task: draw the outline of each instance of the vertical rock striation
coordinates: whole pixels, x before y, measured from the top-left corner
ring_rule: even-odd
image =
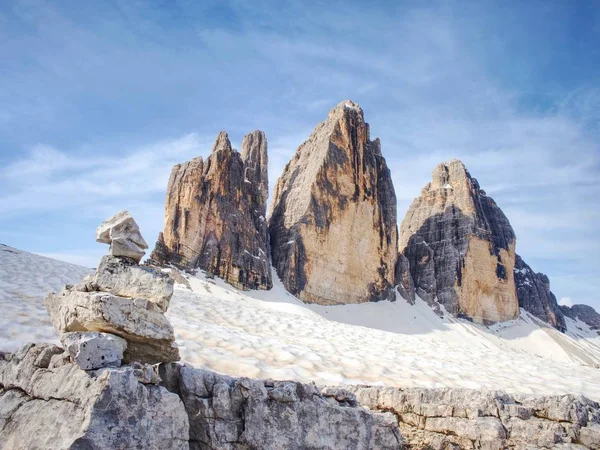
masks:
[[[363,112],[359,105],[346,100],[330,111],[328,118],[317,126],[309,138],[298,149],[276,184],[269,224],[273,264],[286,289],[305,301],[323,304],[359,303],[386,298],[390,295],[394,280],[397,246],[396,198],[389,170],[381,153],[380,139],[370,140],[368,124],[364,120]]]
[[[399,249],[408,259],[417,294],[431,304],[440,303],[451,314],[469,317],[479,322],[496,322],[517,318],[519,311],[514,279],[515,251],[515,235],[508,220],[494,201],[481,190],[476,179],[472,178],[462,162],[456,160],[438,165],[433,172],[432,182],[426,185],[419,196],[413,202],[400,228]]]
[[[270,289],[272,285],[270,268],[268,232],[265,217],[268,192],[267,167],[267,141],[263,131],[255,131],[244,138],[242,154],[232,149],[227,133],[222,132],[218,135],[211,154],[205,161],[199,157],[185,163],[176,165],[172,170],[167,189],[165,213],[165,227],[152,254],[152,260],[162,264],[171,264],[186,269],[200,268],[212,275],[218,276],[234,286],[243,289]]]
[[[563,313],[557,303],[556,297],[550,290],[550,282],[547,276],[541,273],[535,273],[523,260],[519,255],[516,255],[516,261],[514,270],[518,301],[520,306],[538,318],[563,332],[566,331],[566,327]]]

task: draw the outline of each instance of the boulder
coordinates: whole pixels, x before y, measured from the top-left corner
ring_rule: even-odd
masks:
[[[351,101],[344,101],[331,110],[327,119],[316,127],[310,137],[299,147],[276,184],[269,221],[273,265],[287,290],[306,302],[328,305],[334,304],[357,303],[392,298],[397,250],[396,198],[390,172],[382,155],[379,139],[370,140],[369,128],[359,105]]]
[[[8,449],[163,449],[188,449],[189,429],[188,418],[182,402],[179,397],[160,386],[141,383],[135,378],[133,368],[105,369],[97,373],[82,371],[76,364],[63,363],[54,367],[51,362],[60,360],[65,350],[50,344],[29,344],[13,354],[0,357],[0,447]]]
[[[325,396],[314,385],[283,381],[267,381],[244,378],[235,378],[185,366],[169,364],[160,366],[166,387],[180,394],[189,416],[190,426],[190,449],[283,449],[296,450],[305,449],[326,450],[335,449],[401,449],[402,441],[395,418],[390,414],[369,411],[357,405],[353,395],[343,391],[339,393],[328,391]]]
[[[155,268],[139,265],[127,258],[121,258],[105,254],[102,258],[95,274],[91,281],[97,290],[111,293],[117,296],[132,298],[144,298],[157,305],[161,311],[166,312],[173,294],[174,283],[172,278]]]
[[[526,264],[520,256],[516,255],[514,274],[515,281],[519,306],[538,318],[554,327],[562,332],[566,331],[566,326],[563,312],[561,310],[554,295],[550,290],[550,282],[547,276],[541,273],[535,273],[530,266]]]
[[[489,323],[515,319],[519,313],[514,276],[516,238],[509,221],[494,201],[481,189],[476,179],[472,178],[462,162],[455,160],[437,166],[433,172],[433,180],[422,189],[420,196],[413,201],[400,227],[399,249],[408,260],[417,295],[434,306],[441,305],[453,315],[467,317],[479,322]]]
[[[61,335],[61,342],[68,352],[72,361],[84,370],[91,370],[106,367],[118,367],[122,365],[123,354],[127,347],[127,342],[123,339],[112,334],[96,332],[69,332]]]
[[[124,210],[120,212],[103,222],[96,230],[96,241],[98,242],[110,244],[110,254],[114,256],[122,256],[130,258],[139,263],[144,254],[148,246],[140,232],[139,227],[129,212]]]
[[[179,359],[179,352],[174,342],[175,338],[173,328],[162,311],[153,303],[144,299],[131,299],[100,292],[81,292],[65,289],[59,294],[49,294],[46,300],[46,306],[53,325],[59,334],[80,331],[96,331],[114,334],[121,337],[127,341],[127,348],[123,356],[124,362],[135,361],[146,363],[153,363],[175,361]]]
[[[167,188],[164,231],[160,235],[151,257],[156,263],[164,265],[171,264],[184,270],[202,269],[212,276],[218,276],[239,289],[268,289],[272,287],[269,243],[265,217],[268,180],[266,179],[267,159],[267,144],[264,132],[256,131],[244,138],[243,154],[232,149],[227,133],[221,132],[218,136],[211,154],[205,161],[200,157],[173,167]]]

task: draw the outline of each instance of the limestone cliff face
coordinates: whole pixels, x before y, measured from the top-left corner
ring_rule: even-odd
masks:
[[[563,313],[557,303],[556,297],[550,290],[550,282],[547,276],[541,273],[535,273],[523,260],[519,255],[516,255],[516,261],[514,270],[518,301],[520,306],[538,318],[563,332],[566,331],[566,327]]]
[[[476,179],[472,178],[462,162],[456,160],[449,163],[438,165],[433,172],[432,182],[427,184],[412,204],[400,228],[399,249],[408,259],[417,294],[432,305],[440,303],[452,314],[465,316],[479,322],[496,322],[517,318],[519,309],[514,280],[515,252],[515,236],[508,220],[494,201],[481,190]]]
[[[243,289],[270,289],[272,285],[270,268],[268,236],[265,216],[268,191],[266,175],[267,163],[267,142],[263,132],[255,131],[244,138],[242,155],[232,148],[226,132],[222,132],[218,135],[211,154],[205,161],[199,157],[185,163],[176,165],[172,170],[167,189],[165,213],[165,227],[152,254],[152,259],[159,263],[170,263],[185,269],[199,268],[219,277],[236,287]]]
[[[331,110],[327,119],[316,127],[309,139],[299,147],[276,184],[269,224],[273,264],[286,288],[304,301],[322,304],[358,303],[385,298],[390,294],[393,283],[397,250],[396,198],[389,170],[382,155],[379,140],[370,141],[369,127],[358,104],[346,100]]]

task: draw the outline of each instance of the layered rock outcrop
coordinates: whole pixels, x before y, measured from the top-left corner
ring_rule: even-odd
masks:
[[[572,319],[581,321],[588,325],[591,329],[596,330],[600,333],[600,314],[593,308],[587,305],[581,304],[577,304],[570,307],[568,306],[561,305],[560,308],[564,315]]]
[[[298,149],[276,184],[269,220],[273,264],[286,289],[306,302],[326,304],[358,303],[387,298],[393,287],[397,247],[396,198],[390,172],[382,155],[379,139],[370,140],[369,125],[365,123],[362,109],[354,102],[344,101],[331,110],[326,120],[318,125],[308,139]]]
[[[566,326],[563,313],[560,308],[554,295],[550,290],[550,282],[547,276],[541,273],[535,273],[523,260],[518,254],[515,261],[514,274],[518,300],[520,306],[541,320],[549,324],[563,332],[566,331]]]
[[[270,254],[266,218],[266,202],[268,194],[267,166],[268,162],[266,137],[262,131],[255,131],[244,138],[242,154],[232,149],[227,133],[222,132],[218,135],[211,154],[205,161],[200,157],[173,167],[167,188],[165,212],[165,225],[151,256],[152,260],[160,264],[172,264],[183,269],[203,269],[210,275],[218,276],[234,286],[243,289],[270,289],[272,285],[270,266]]]
[[[451,314],[468,317],[479,322],[497,322],[517,318],[519,309],[514,280],[515,250],[516,237],[508,220],[494,201],[481,190],[476,179],[472,178],[462,162],[455,160],[445,164],[440,164],[434,169],[432,182],[426,185],[410,207],[400,227],[399,246],[401,252],[408,259],[417,294],[432,305],[441,304]]]
[[[388,387],[355,386],[347,388],[355,393],[358,403],[374,411],[392,412],[397,418],[403,438],[408,448],[438,450],[455,449],[600,449],[600,405],[586,398],[569,395],[555,396],[510,395],[502,392],[490,392],[455,388],[427,389],[423,388],[403,389]]]

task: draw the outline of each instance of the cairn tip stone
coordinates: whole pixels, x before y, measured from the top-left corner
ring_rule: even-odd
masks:
[[[110,249],[109,253],[114,256],[120,256],[127,257],[139,262],[144,255],[148,245],[141,234],[138,225],[129,212],[125,210],[123,210],[105,221],[96,229],[96,242],[105,243],[110,245]]]

